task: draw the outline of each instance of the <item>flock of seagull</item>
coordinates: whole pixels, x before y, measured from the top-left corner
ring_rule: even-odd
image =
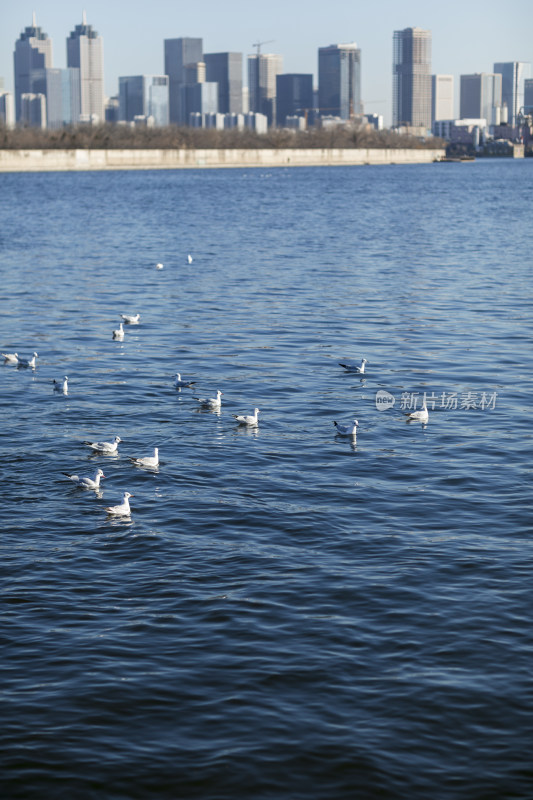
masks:
[[[92,478],[70,473],[61,473],[80,488],[98,491],[100,487],[100,480],[106,476],[101,468],[97,468]],[[116,436],[109,442],[84,442],[95,454],[116,455],[121,438]],[[19,367],[35,369],[38,355],[35,351],[30,359],[20,358],[17,353],[2,353],[4,363]],[[120,314],[121,321],[118,329],[113,330],[112,335],[113,340],[124,341],[124,325],[136,325],[140,323],[140,313],[132,314]],[[107,514],[113,516],[129,516],[131,511],[129,501],[133,495],[125,490],[120,504],[104,508]],[[131,457],[130,460],[135,466],[156,469],[159,464],[159,450],[155,447],[151,456]],[[333,421],[336,431],[340,436],[350,437],[355,445],[359,421],[355,419],[346,425]],[[201,407],[213,411],[220,411],[223,393],[217,389],[216,397],[203,398],[192,395],[199,402]],[[253,414],[232,414],[239,425],[258,426],[260,409],[255,408]],[[421,409],[406,414],[408,421],[428,422],[428,411],[425,397]],[[364,376],[367,359],[363,358],[360,364],[347,361],[338,363],[347,371]],[[177,389],[188,388],[194,389],[195,381],[182,379],[180,372],[175,374],[174,385]],[[52,381],[54,391],[68,396],[68,377],[64,376],[62,382]],[[159,263],[156,268],[163,268]]]

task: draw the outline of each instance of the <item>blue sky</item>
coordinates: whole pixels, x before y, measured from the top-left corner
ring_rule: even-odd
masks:
[[[395,29],[418,26],[432,31],[432,72],[454,74],[457,88],[460,74],[491,71],[494,62],[519,60],[533,63],[533,0],[515,0],[511,3],[493,0],[447,0],[443,4],[426,0],[386,0],[358,2],[347,0],[274,0],[258,3],[249,0],[128,0],[81,0],[79,7],[70,0],[0,0],[0,74],[8,90],[13,91],[13,46],[24,27],[31,24],[32,12],[36,13],[38,23],[53,40],[54,67],[66,66],[66,38],[86,9],[87,19],[104,39],[105,81],[107,95],[117,94],[119,75],[163,73],[163,39],[184,36],[203,37],[204,52],[237,51],[247,55],[255,51],[253,42],[273,40],[263,47],[263,52],[274,52],[283,55],[285,72],[313,73],[316,81],[318,47],[336,43],[356,41],[362,52],[362,93],[366,113],[383,113],[386,123],[390,123],[392,86],[392,36]]]

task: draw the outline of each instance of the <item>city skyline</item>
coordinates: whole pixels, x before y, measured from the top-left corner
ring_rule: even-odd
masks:
[[[517,0],[510,14],[502,14],[501,4],[492,1],[466,4],[450,0],[444,13],[421,0],[411,0],[401,4],[386,0],[374,8],[354,9],[339,0],[328,2],[326,18],[323,3],[297,1],[289,6],[273,0],[268,9],[254,8],[241,0],[230,0],[222,6],[210,0],[197,4],[197,8],[167,0],[152,0],[149,19],[145,4],[138,1],[107,3],[97,0],[78,9],[66,0],[54,0],[42,4],[23,2],[3,9],[0,30],[0,75],[8,92],[14,89],[13,62],[14,43],[23,29],[29,25],[35,10],[37,22],[53,41],[53,67],[66,67],[66,40],[74,25],[80,23],[84,8],[89,22],[104,39],[105,94],[110,97],[118,94],[119,76],[164,73],[164,39],[190,36],[203,38],[205,52],[242,52],[244,61],[258,50],[253,43],[264,41],[262,52],[282,55],[284,73],[312,73],[316,87],[318,76],[318,49],[329,45],[356,41],[362,52],[362,98],[365,113],[383,114],[386,125],[392,122],[392,32],[408,27],[421,27],[432,32],[432,73],[454,74],[455,78],[455,113],[458,114],[459,75],[491,71],[495,62],[518,61],[533,62],[533,47],[528,32],[533,21],[533,9],[529,0]],[[242,79],[248,83],[245,68]]]

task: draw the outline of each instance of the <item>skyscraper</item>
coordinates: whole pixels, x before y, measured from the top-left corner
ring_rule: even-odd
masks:
[[[508,121],[511,126],[516,125],[517,114],[524,105],[524,83],[525,79],[530,77],[530,72],[531,64],[524,62],[498,62],[493,64],[494,73],[499,73],[502,77],[502,104],[507,104],[508,114]]]
[[[243,107],[243,97],[242,54],[234,52],[217,53],[205,54],[204,59],[206,66],[206,81],[218,83],[218,112],[223,113],[242,113]]]
[[[34,83],[40,76],[43,69],[52,68],[52,40],[36,24],[35,14],[34,12],[31,26],[26,27],[15,44],[14,59],[15,109],[17,122],[22,120],[22,94],[35,94]],[[33,119],[31,113],[27,119]]]
[[[276,124],[275,116],[276,108],[276,76],[281,73],[283,60],[281,55],[256,53],[258,54],[248,56],[249,111],[263,114],[267,117],[269,126]]]
[[[321,47],[318,51],[318,98],[319,112],[326,116],[338,116],[346,120],[363,113],[363,106],[361,98],[361,51],[354,42],[347,44],[333,44],[327,47]]]
[[[152,117],[156,126],[166,126],[169,122],[169,104],[168,75],[140,75],[134,76],[119,77],[119,119],[123,121],[133,121],[136,116]]]
[[[35,92],[43,94],[46,98],[46,127],[50,129],[56,129],[64,126],[78,123],[80,115],[80,84],[79,69],[75,68],[48,68],[40,71],[39,76],[34,82]]]
[[[433,74],[432,79],[432,124],[437,120],[450,120],[454,118],[454,80],[453,75],[441,74]]]
[[[276,94],[276,115],[277,125],[284,126],[287,116],[299,116],[307,118],[308,114],[313,108],[313,78],[312,74],[279,74],[276,79],[277,83]]]
[[[431,124],[431,31],[415,28],[407,28],[393,33],[393,126],[409,126],[430,128]]]
[[[500,74],[490,73],[480,73],[460,76],[460,119],[485,119],[488,125],[499,124],[499,112],[502,102],[502,82]]]
[[[525,79],[524,84],[524,109],[526,114],[533,114],[533,79]]]
[[[190,82],[190,78],[187,74],[187,68],[203,61],[203,42],[201,38],[182,37],[164,40],[164,72],[169,78],[169,118],[171,123],[178,124],[187,124],[187,110],[184,105],[182,88]]]
[[[79,68],[80,80],[80,121],[104,122],[105,117],[104,71],[103,54],[103,39],[86,21],[85,11],[83,12],[82,23],[76,26],[67,39],[67,67]]]

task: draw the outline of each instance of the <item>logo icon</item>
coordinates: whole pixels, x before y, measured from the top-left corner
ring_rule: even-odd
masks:
[[[388,409],[393,407],[395,403],[395,399],[393,395],[387,391],[383,390],[379,390],[376,394],[375,400],[378,411],[384,411]]]

